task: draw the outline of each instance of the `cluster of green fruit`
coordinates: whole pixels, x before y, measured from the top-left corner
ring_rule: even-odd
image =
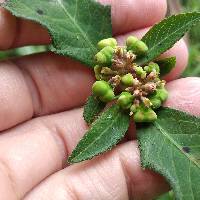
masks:
[[[97,80],[94,84],[92,89],[94,95],[102,101],[107,103],[116,100],[118,105],[125,110],[129,110],[130,114],[133,118],[135,122],[151,122],[156,120],[157,116],[154,110],[159,108],[162,104],[168,97],[168,93],[165,88],[165,81],[159,79],[160,72],[160,68],[158,64],[153,62],[150,63],[146,66],[138,66],[135,61],[137,57],[144,56],[148,50],[147,45],[142,41],[133,36],[129,36],[126,41],[126,46],[124,47],[117,46],[117,42],[114,38],[110,38],[102,40],[98,43],[99,52],[95,56],[96,65],[94,69],[96,78]]]

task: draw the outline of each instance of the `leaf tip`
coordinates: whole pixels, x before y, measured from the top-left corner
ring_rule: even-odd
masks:
[[[75,163],[77,163],[72,160],[74,159],[73,155],[70,155],[68,159],[67,158],[67,163],[71,165]]]

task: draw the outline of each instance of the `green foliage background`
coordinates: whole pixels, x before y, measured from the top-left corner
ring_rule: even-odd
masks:
[[[0,51],[0,60],[4,60],[10,58],[18,57],[32,54],[44,52],[48,51],[48,46],[26,46],[28,47],[23,47],[10,50],[4,51]]]
[[[197,24],[189,33],[189,48],[190,56],[189,63],[187,68],[183,74],[183,77],[194,76],[200,76],[200,24]],[[195,11],[200,11],[200,0],[181,0],[182,6],[183,6],[182,10],[186,12]]]

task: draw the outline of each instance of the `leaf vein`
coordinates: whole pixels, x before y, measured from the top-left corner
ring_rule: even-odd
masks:
[[[160,125],[156,122],[154,123],[157,129],[167,138],[168,138],[169,141],[179,150],[190,160],[199,168],[200,168],[200,164],[197,162],[193,156],[189,155],[183,151],[182,152],[182,148],[172,137],[171,139],[170,134],[165,132]]]
[[[191,161],[189,161],[189,170],[188,168],[189,172],[189,179],[190,185],[189,183],[190,186],[192,199],[195,200],[193,191],[192,187],[191,174]]]
[[[117,115],[114,116],[116,116],[114,120],[109,125],[105,130],[104,128],[104,132],[103,130],[100,135],[97,137],[95,137],[97,138],[86,147],[88,148],[86,148],[81,151],[80,152],[80,153],[76,155],[76,157],[80,157],[83,153],[89,149],[91,145],[92,146],[103,134],[104,136],[104,133],[108,131],[118,119],[120,115],[120,112],[117,112]],[[90,130],[92,131],[92,127]],[[73,159],[72,160],[73,162]]]
[[[75,20],[74,22],[74,19],[66,9],[62,3],[62,0],[56,0],[58,3],[62,8],[66,14],[74,23],[74,24],[84,37],[84,38],[87,42],[93,51],[94,52],[98,51],[97,50],[97,48],[95,47],[87,36],[82,29],[76,22]]]

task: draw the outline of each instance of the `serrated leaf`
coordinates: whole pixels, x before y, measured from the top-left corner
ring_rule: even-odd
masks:
[[[55,53],[70,57],[80,61],[85,64],[93,67],[93,58],[97,51],[96,45],[99,40],[110,37],[112,36],[111,17],[110,7],[101,5],[93,0],[8,0],[4,3],[0,5],[12,12],[16,17],[21,17],[35,21],[41,24],[47,28],[52,38],[52,44],[50,47],[51,51],[55,52]]]
[[[149,168],[154,170],[164,175],[171,184],[177,200],[198,200],[200,196],[200,127],[200,119],[180,111],[175,110],[167,108],[162,108],[158,113],[158,120],[151,124],[138,128],[137,133],[139,141],[140,146],[142,166],[145,168]]]
[[[142,39],[147,45],[149,48],[147,55],[137,60],[137,63],[141,65],[145,64],[155,59],[160,55],[172,47],[175,43],[181,39],[188,30],[198,22],[200,21],[200,12],[195,12],[191,13],[188,13],[176,15],[174,15],[170,17],[165,19],[156,25],[151,28],[148,32]]]
[[[69,163],[75,163],[90,159],[97,155],[98,155],[108,150],[109,150],[119,142],[124,136],[129,126],[129,115],[121,110],[117,105],[114,105],[106,111],[93,123],[91,128],[85,135],[78,144],[74,151],[72,153],[68,160]]]
[[[101,101],[93,95],[89,96],[91,97],[88,97],[87,101],[84,107],[84,111],[83,116],[85,121],[89,124],[90,124],[96,119],[100,112],[104,109],[106,104]]]
[[[176,64],[176,57],[169,57],[171,58],[167,58],[160,60],[156,61],[156,62],[160,67],[160,75],[163,76],[164,76],[171,72],[172,69],[175,68]]]

